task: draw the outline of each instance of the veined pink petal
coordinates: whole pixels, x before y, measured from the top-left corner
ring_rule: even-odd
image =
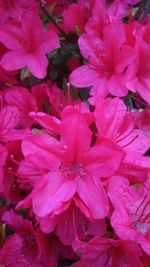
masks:
[[[103,38],[108,50],[111,51],[117,51],[117,49],[121,48],[125,41],[126,40],[125,37],[124,25],[121,23],[112,23],[107,25],[104,29],[104,38]]]
[[[59,172],[49,172],[48,174],[44,176],[38,186],[33,192],[32,198],[33,204],[33,209],[36,214],[40,217],[42,217],[48,215],[48,214],[53,212],[60,207],[63,203],[68,201],[72,198],[76,191],[77,186],[75,181],[73,180],[65,180],[64,176]]]
[[[102,77],[98,79],[95,82],[95,83],[91,89],[90,94],[92,97],[93,95],[93,98],[97,99],[97,97],[102,96],[104,98],[106,97],[109,92],[107,86],[107,79],[104,77]]]
[[[91,139],[92,134],[83,116],[80,112],[73,108],[70,108],[63,112],[62,116],[63,118],[61,128],[61,141],[64,146],[66,146],[66,150],[68,155],[68,159],[71,161],[76,161],[80,160],[85,152],[89,150]],[[70,112],[70,117],[69,114],[69,110]]]
[[[0,134],[0,137],[1,141],[5,142],[23,139],[26,137],[31,135],[31,130],[29,129],[19,130],[21,129],[17,130],[19,129],[13,129],[9,130],[7,133],[3,133],[3,135]]]
[[[12,23],[7,23],[5,24],[0,26],[0,40],[8,49],[19,50],[21,47],[20,39],[21,39],[22,32],[20,28],[16,23],[16,25]]]
[[[101,96],[96,99],[94,115],[96,120],[96,125],[98,129],[99,135],[102,135],[107,137],[111,139],[116,139],[118,134],[122,129],[122,133],[123,135],[124,134],[123,127],[124,123],[124,119],[127,111],[126,112],[126,107],[124,103],[121,99],[117,98],[112,98],[114,99],[108,98],[104,100]],[[131,127],[129,127],[129,132],[130,132],[133,127],[133,125],[131,129]],[[127,135],[126,131],[125,130],[125,135]],[[122,137],[122,135],[121,134],[121,139]],[[127,129],[128,131],[128,126]]]
[[[127,212],[126,211],[123,207],[119,207],[121,208],[115,210],[112,215],[111,220],[111,224],[113,228],[114,228],[116,233],[121,239],[126,240],[130,240],[135,241],[136,239],[136,233],[134,229],[132,228],[132,224],[129,217]]]
[[[97,49],[102,49],[102,50],[104,49],[104,45],[101,39],[95,36],[87,34],[82,34],[80,38],[79,39],[78,44],[80,48],[82,55],[88,60],[92,57],[94,57],[96,60],[96,53]]]
[[[40,53],[35,55],[33,54],[27,54],[26,63],[27,66],[30,72],[36,77],[40,79],[43,79],[46,75],[46,70],[48,65],[48,61],[45,55]]]
[[[38,48],[39,53],[41,53],[45,54],[49,53],[55,49],[59,47],[59,38],[57,32],[53,30],[47,30],[45,33],[44,31],[40,39],[40,35],[39,37],[38,44],[39,46],[39,50]]]
[[[4,95],[4,99],[7,104],[10,105],[14,106],[18,108],[18,112],[17,114],[19,119],[17,127],[22,128],[30,128],[33,123],[33,119],[29,117],[29,112],[31,111],[35,111],[37,110],[36,101],[35,97],[26,89],[27,88],[14,86],[6,89],[5,88]]]
[[[37,134],[35,135],[30,137],[23,140],[22,145],[22,150],[25,157],[28,161],[30,161],[38,167],[44,169],[53,170],[57,170],[59,167],[62,160],[64,156],[64,152],[61,148],[59,142],[55,139],[45,134]]]
[[[76,69],[71,73],[70,78],[69,78],[71,83],[75,86],[80,88],[81,87],[91,86],[92,85],[96,83],[97,85],[98,79],[100,79],[98,72],[97,72],[88,65],[83,65],[85,66],[82,66]]]
[[[3,133],[3,131],[7,132],[15,127],[16,127],[17,124],[19,120],[18,113],[18,109],[16,107],[12,106],[7,106],[3,108],[0,111],[0,131],[2,131]]]
[[[91,175],[101,177],[107,177],[113,175],[118,168],[119,168],[121,160],[123,159],[125,154],[124,154],[123,150],[118,147],[115,143],[110,140],[106,138],[101,137],[101,139],[100,143],[92,147],[91,148],[87,155],[87,157],[85,159],[85,167],[86,171],[90,173]]]
[[[82,201],[85,203],[89,210],[91,214],[91,216],[95,219],[99,219],[103,218],[108,215],[109,206],[107,196],[105,191],[100,181],[101,180],[91,179],[93,178],[89,175],[86,175],[86,176],[79,180],[78,181],[77,192]]]
[[[59,120],[56,118],[45,113],[41,112],[30,112],[29,115],[38,122],[42,126],[46,129],[55,134],[59,134],[60,132],[60,120]]]
[[[150,79],[145,79],[147,78],[139,80],[139,82],[137,86],[137,90],[142,98],[148,103],[150,104]]]
[[[138,190],[134,185],[129,185],[129,181],[123,177],[116,176],[110,178],[109,183],[108,190],[108,194],[110,198],[115,209],[112,215],[111,219],[111,223],[114,229],[118,236],[122,239],[130,240],[134,240],[141,245],[144,251],[150,255],[149,237],[150,221],[149,202],[150,204],[149,191],[149,182],[143,184]]]
[[[132,159],[130,160],[141,158],[149,148],[150,146],[150,136],[149,136],[142,131],[138,130],[135,129],[130,135],[119,143],[119,144],[126,152],[127,153],[126,158],[127,160]]]
[[[39,172],[41,171],[34,165],[28,162],[23,160],[24,161],[21,161],[18,169],[17,172],[18,177],[20,182],[24,182],[24,181],[29,183],[33,186],[39,181],[42,175],[43,174]]]
[[[11,71],[20,69],[26,66],[27,61],[26,60],[26,56],[27,56],[25,52],[20,50],[16,51],[10,51],[5,54],[4,55],[1,60],[0,63],[2,68],[3,68],[8,71]]]
[[[48,216],[40,217],[39,216],[40,226],[41,230],[45,233],[52,233],[50,232],[54,231],[55,227],[55,219],[51,218],[51,215],[46,215]]]
[[[43,30],[42,21],[38,15],[37,14],[37,13],[31,10],[27,10],[29,11],[25,11],[22,16],[22,26],[23,32],[28,33],[30,30],[33,34],[38,32],[39,33],[43,33]]]
[[[128,89],[125,85],[125,77],[124,73],[120,73],[122,74],[116,74],[111,76],[111,77],[108,81],[108,87],[111,94],[116,96],[119,97],[126,96],[128,93]]]

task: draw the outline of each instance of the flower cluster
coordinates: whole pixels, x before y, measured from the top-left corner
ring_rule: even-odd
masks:
[[[150,267],[150,104],[150,19],[148,13],[148,6],[140,0],[81,0],[77,1],[61,0],[6,0],[0,0],[0,148],[0,262],[0,267],[122,267]]]

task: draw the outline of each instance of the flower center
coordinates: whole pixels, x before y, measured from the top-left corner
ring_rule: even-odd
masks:
[[[85,171],[83,169],[83,164],[81,163],[74,163],[70,164],[70,163],[61,162],[60,167],[61,168],[59,168],[62,173],[64,174],[67,179],[72,180],[76,180],[84,176],[85,175]]]

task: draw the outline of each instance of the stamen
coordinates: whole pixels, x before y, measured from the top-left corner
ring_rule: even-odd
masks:
[[[72,105],[71,94],[71,87],[69,81],[67,84],[67,95],[69,104]]]
[[[85,172],[82,167],[83,167],[83,164],[81,163],[69,163],[61,162],[60,167],[59,166],[60,171],[64,173],[65,177],[69,180],[75,180],[84,176],[85,174]]]

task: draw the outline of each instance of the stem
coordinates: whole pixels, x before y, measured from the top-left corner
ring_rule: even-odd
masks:
[[[141,104],[145,107],[150,109],[150,105],[147,104],[143,101],[137,98],[136,96],[130,95],[131,99],[132,98]]]
[[[65,33],[59,26],[56,22],[55,20],[51,15],[48,10],[44,5],[42,2],[42,0],[39,0],[39,3],[41,8],[45,14],[52,22],[56,27],[61,34],[65,37],[66,37],[66,34]]]
[[[66,34],[56,22],[54,18],[52,17],[48,10],[44,5],[42,2],[42,0],[38,0],[39,3],[41,8],[45,14],[51,21],[62,35],[63,36],[69,41],[69,39],[67,35]],[[76,56],[72,50],[67,48],[65,44],[63,42],[61,43],[62,47],[63,47],[69,52],[73,55]]]

